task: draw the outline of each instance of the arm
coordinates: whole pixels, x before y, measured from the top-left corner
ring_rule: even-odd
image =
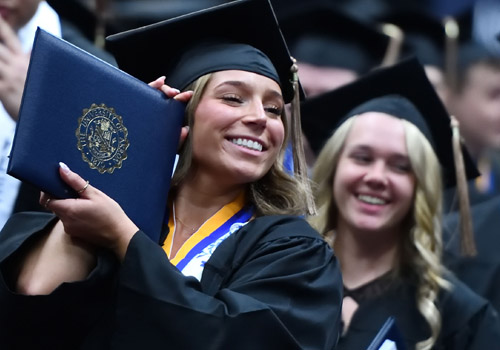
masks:
[[[120,338],[115,340],[121,345],[134,344],[151,348],[166,341],[175,348],[190,348],[219,349],[226,348],[249,349],[332,349],[336,343],[339,330],[341,295],[341,278],[337,261],[326,244],[319,238],[300,237],[282,238],[248,247],[248,252],[240,254],[237,247],[245,247],[247,242],[232,237],[220,245],[205,268],[201,283],[194,279],[184,277],[175,267],[170,264],[161,248],[156,246],[141,233],[133,238],[121,267],[117,311],[122,316],[119,321]],[[250,224],[235,235],[250,237],[257,234]],[[290,226],[282,229],[298,230],[303,228]]]
[[[23,52],[20,42],[15,33],[5,20],[0,17],[0,100],[6,110],[13,120],[17,120],[27,73],[29,62],[29,54]]]
[[[0,310],[0,333],[2,349],[39,349],[43,348],[64,349],[77,349],[80,342],[97,323],[108,306],[112,304],[114,280],[117,265],[115,257],[101,250],[97,254],[96,267],[84,281],[69,283],[62,283],[49,295],[25,295],[16,293],[15,289],[17,276],[14,268],[25,254],[44,237],[53,227],[57,219],[53,214],[28,212],[13,215],[7,223],[0,234]],[[50,275],[51,270],[41,272],[46,275]],[[57,268],[61,266],[51,266]]]
[[[47,233],[43,234],[21,252],[18,257],[15,269],[19,271],[16,283],[16,289],[18,293],[29,295],[42,295],[49,294],[54,290],[62,283],[83,280],[87,277],[96,264],[96,260],[93,247],[78,239],[71,237],[65,233],[61,221],[57,221],[55,225]]]

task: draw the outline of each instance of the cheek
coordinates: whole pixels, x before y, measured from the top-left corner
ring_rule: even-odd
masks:
[[[334,179],[332,180],[333,198],[336,203],[340,203],[344,202],[348,194],[350,187],[350,182],[349,177],[346,172],[341,170],[336,172]],[[343,169],[342,165],[339,162],[339,167],[336,169]]]
[[[414,200],[416,186],[416,182],[414,178],[410,177],[409,178],[405,178],[399,179],[398,184],[399,191],[398,191],[401,197],[405,202],[407,207],[411,206],[411,205]]]
[[[277,119],[278,120],[273,120],[269,122],[268,126],[273,143],[281,148],[283,144],[285,136],[284,127],[282,121]]]

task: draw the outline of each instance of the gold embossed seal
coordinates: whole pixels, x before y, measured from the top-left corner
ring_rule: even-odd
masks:
[[[128,131],[123,122],[122,117],[116,114],[114,109],[108,107],[104,104],[98,105],[92,104],[90,108],[83,110],[83,114],[78,120],[78,127],[76,131],[76,136],[78,141],[77,146],[82,154],[82,159],[89,164],[90,168],[98,170],[100,174],[108,173],[112,174],[114,170],[121,167],[123,162],[127,157],[127,150],[129,146]]]

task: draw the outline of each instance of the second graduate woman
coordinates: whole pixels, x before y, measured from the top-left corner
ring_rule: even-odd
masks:
[[[311,218],[311,222],[334,247],[341,265],[344,285],[343,313],[343,332],[337,349],[366,349],[389,316],[394,318],[408,349],[484,349],[500,343],[500,320],[491,305],[446,271],[441,262],[442,238],[441,233],[442,177],[446,186],[455,185],[460,173],[455,174],[450,119],[417,59],[409,59],[390,68],[375,71],[353,83],[304,103],[303,115],[304,132],[318,140],[318,133],[331,133],[321,151],[313,171],[313,179],[317,184],[317,200],[319,215]],[[476,176],[475,169],[466,152],[457,154],[463,154],[469,176]],[[323,124],[323,129],[312,128],[312,119]]]
[[[9,349],[334,349],[338,339],[342,285],[339,267],[332,250],[301,216],[306,213],[307,183],[297,174],[291,177],[281,164],[287,143],[287,131],[284,105],[293,99],[292,62],[278,28],[270,3],[266,0],[234,2],[116,35],[109,39],[120,68],[147,81],[170,96],[189,101],[186,110],[189,132],[180,152],[180,158],[169,197],[170,217],[166,239],[158,244],[139,230],[114,201],[62,164],[60,170],[61,178],[80,194],[80,198],[60,200],[43,195],[41,201],[56,215],[25,213],[12,217],[1,233],[0,252],[0,348]],[[187,36],[199,27],[196,37]],[[168,77],[154,80],[163,73]]]

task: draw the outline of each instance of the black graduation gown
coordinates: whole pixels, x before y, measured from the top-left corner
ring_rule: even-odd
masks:
[[[207,262],[200,283],[195,278],[183,276],[168,260],[163,250],[140,231],[131,240],[124,260],[120,266],[106,251],[99,254],[97,266],[86,281],[62,284],[50,296],[25,296],[12,293],[8,270],[10,259],[22,245],[49,223],[53,216],[43,213],[21,213],[11,217],[0,236],[0,345],[2,349],[196,349],[333,349],[338,339],[342,288],[340,269],[332,250],[303,219],[289,216],[269,216],[255,219],[221,243]]]
[[[445,246],[444,264],[461,280],[476,292],[490,301],[497,311],[500,311],[500,256],[499,252],[500,244],[500,195],[475,204],[471,208],[471,212],[473,223],[475,240],[477,249],[477,255],[473,257],[466,257],[462,256],[460,251],[459,228],[459,216],[457,212],[452,212],[445,216],[443,224],[443,230]]]
[[[488,302],[473,292],[461,282],[450,276],[449,280],[454,284],[452,292],[442,291],[439,298],[439,308],[442,319],[442,327],[440,335],[433,349],[440,350],[466,350],[492,349],[500,343],[500,320],[497,313]],[[407,348],[413,350],[417,342],[427,339],[430,335],[430,329],[426,322],[417,309],[415,298],[415,287],[408,282],[395,282],[387,292],[380,296],[362,303],[353,316],[347,332],[339,340],[338,350],[355,350],[366,349],[389,316],[394,316],[401,332]]]

